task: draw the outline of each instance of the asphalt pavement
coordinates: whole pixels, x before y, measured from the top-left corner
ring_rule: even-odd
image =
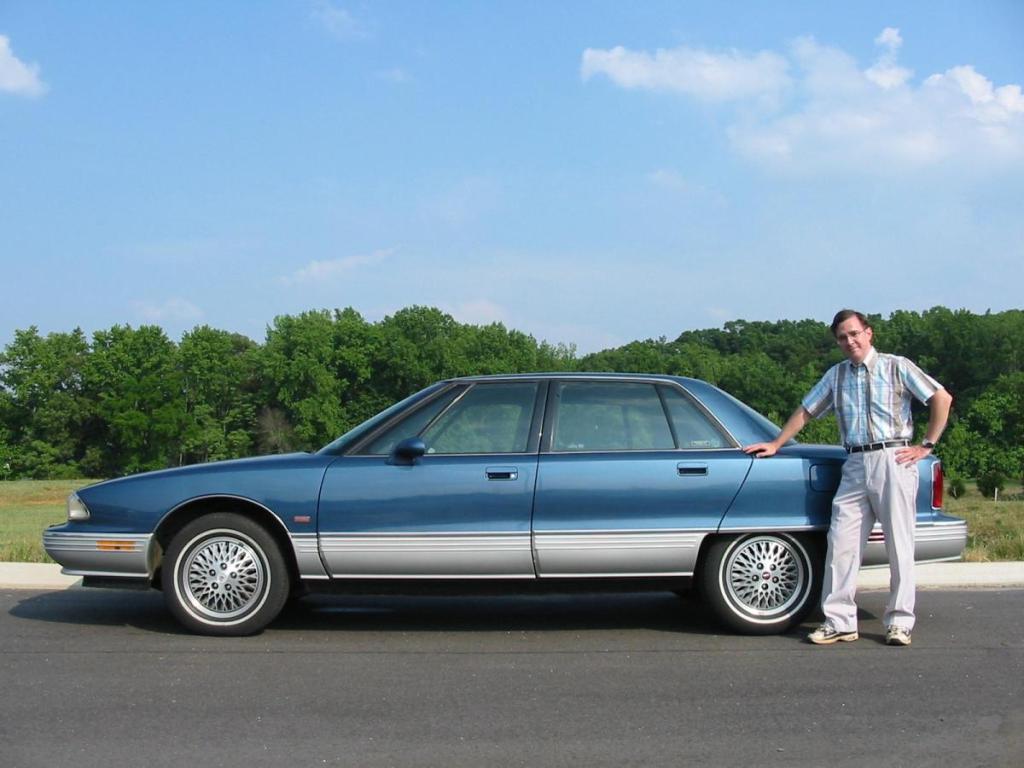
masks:
[[[0,762],[5,768],[121,766],[384,766],[615,766],[1014,766],[1024,765],[1024,589],[927,590],[918,594],[919,622],[910,648],[886,647],[881,619],[886,594],[872,590],[860,596],[860,641],[821,648],[803,641],[810,623],[782,636],[748,637],[724,633],[699,603],[667,593],[525,597],[424,598],[316,596],[302,601],[257,637],[213,638],[187,634],[171,619],[157,591],[0,589]]]

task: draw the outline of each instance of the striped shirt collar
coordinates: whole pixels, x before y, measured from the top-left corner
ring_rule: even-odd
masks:
[[[867,354],[861,363],[856,364],[851,360],[846,360],[851,372],[856,372],[862,365],[866,367],[869,373],[873,373],[879,356],[877,350],[872,346]]]

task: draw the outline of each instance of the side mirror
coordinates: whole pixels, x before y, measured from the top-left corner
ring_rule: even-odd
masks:
[[[415,437],[411,437],[403,440],[398,443],[393,450],[390,459],[390,463],[401,465],[410,465],[414,464],[416,459],[423,456],[426,452],[426,445],[422,439]]]

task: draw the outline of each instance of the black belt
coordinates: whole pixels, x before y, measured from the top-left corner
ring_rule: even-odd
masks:
[[[846,446],[847,453],[871,452],[890,447],[904,447],[910,445],[910,440],[905,439],[899,440],[891,440],[853,446]]]

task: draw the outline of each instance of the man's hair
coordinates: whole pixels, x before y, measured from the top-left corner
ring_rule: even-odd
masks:
[[[835,336],[838,326],[850,318],[855,317],[858,319],[864,328],[872,328],[868,319],[863,313],[850,309],[841,309],[834,317],[830,327],[833,336]]]

